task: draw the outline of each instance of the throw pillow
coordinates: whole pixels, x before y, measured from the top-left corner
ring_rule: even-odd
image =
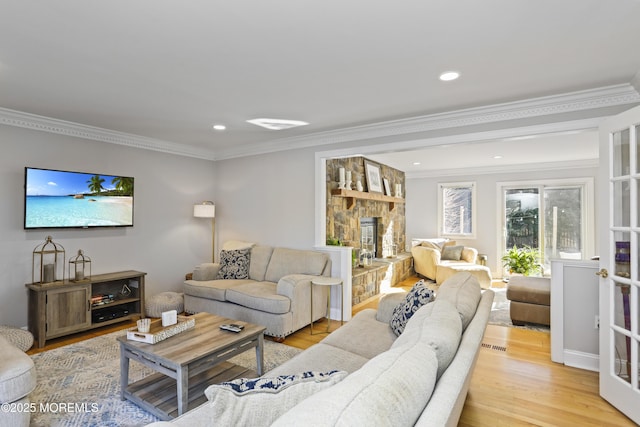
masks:
[[[217,279],[249,279],[250,249],[243,249],[241,250],[222,250],[220,253],[220,268],[217,275]]]
[[[419,308],[428,303],[433,301],[435,297],[435,293],[427,287],[423,280],[419,280],[412,288],[401,303],[396,306],[392,314],[390,322],[390,326],[394,333],[398,336],[403,332],[408,321]]]
[[[462,251],[464,247],[462,246],[446,246],[445,248],[444,246],[442,253],[441,260],[451,260],[458,261],[461,259]]]
[[[210,386],[205,390],[205,394],[213,409],[212,419],[216,425],[223,425],[269,426],[284,413],[312,394],[332,386],[347,376],[348,372],[335,370],[326,373],[310,371],[295,375],[284,375],[271,378],[265,378],[249,379],[243,378]]]

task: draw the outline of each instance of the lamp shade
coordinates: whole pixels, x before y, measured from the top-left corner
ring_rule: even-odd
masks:
[[[193,213],[194,217],[209,218],[215,218],[215,205],[211,202],[203,202],[202,204],[198,204],[194,205]]]

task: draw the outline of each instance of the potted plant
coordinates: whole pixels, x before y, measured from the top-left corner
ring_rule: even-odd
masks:
[[[537,249],[526,245],[519,248],[514,245],[514,247],[508,250],[508,252],[502,257],[503,265],[508,270],[510,274],[520,274],[525,276],[540,273],[542,268],[540,262],[540,251]]]

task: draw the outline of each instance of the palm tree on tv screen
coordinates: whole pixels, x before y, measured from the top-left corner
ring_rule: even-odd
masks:
[[[105,188],[101,185],[106,181],[98,175],[93,175],[89,181],[87,181],[89,190],[97,194],[99,194]]]
[[[127,177],[114,177],[111,182],[120,193],[121,195],[126,196],[133,196],[133,178]]]

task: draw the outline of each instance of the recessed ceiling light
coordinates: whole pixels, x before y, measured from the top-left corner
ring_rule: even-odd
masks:
[[[448,71],[443,73],[442,73],[439,78],[443,81],[451,81],[455,80],[460,77],[460,73],[455,71]]]
[[[492,157],[495,159],[501,159],[504,157],[501,155],[496,155]]]
[[[221,131],[226,129],[226,126],[221,124],[215,124],[217,125],[213,125],[213,129],[216,130]]]
[[[304,126],[310,124],[304,121],[292,120],[281,119],[259,118],[255,119],[247,120],[247,122],[252,124],[266,128],[272,130],[282,130],[300,126]]]
[[[413,162],[413,165],[416,166],[421,165],[421,162]]]

